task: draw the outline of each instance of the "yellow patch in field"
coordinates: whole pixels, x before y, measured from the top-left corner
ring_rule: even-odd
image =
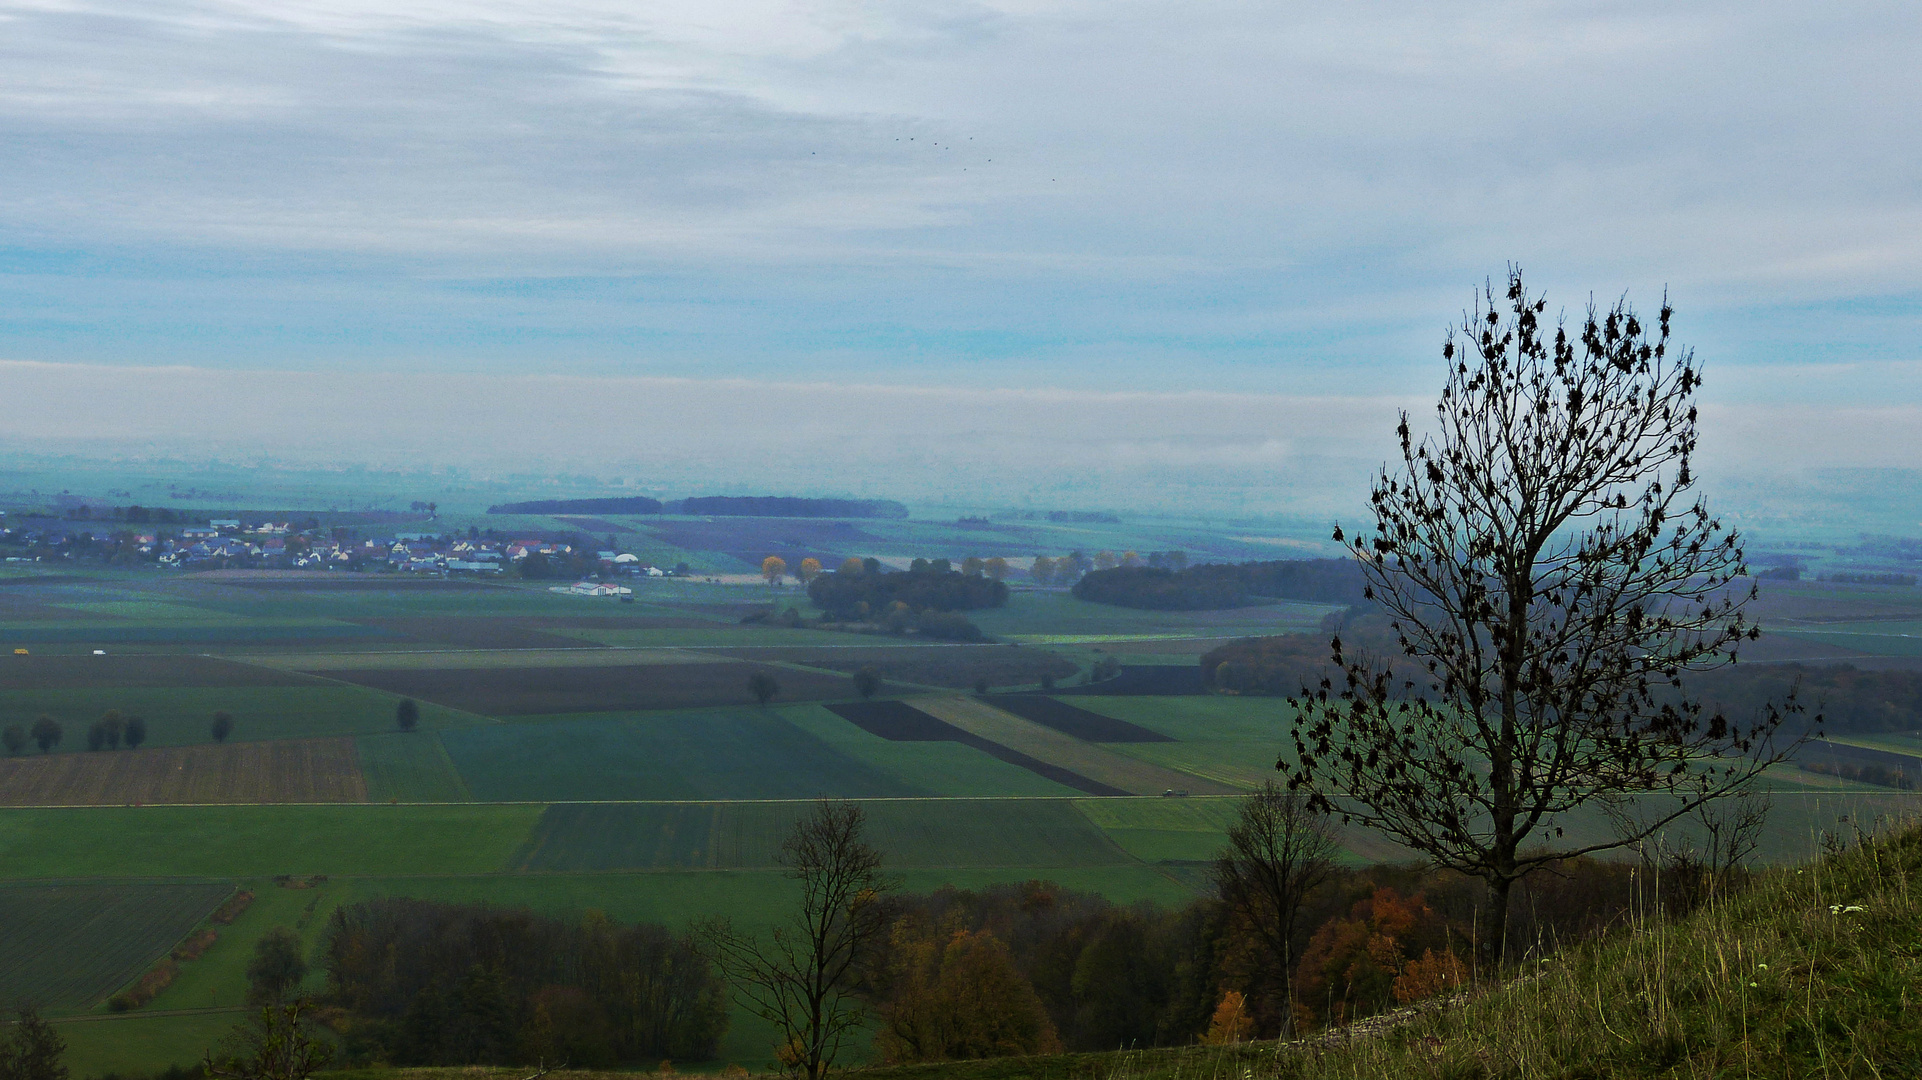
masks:
[[[956,697],[927,697],[908,700],[908,704],[975,735],[1131,794],[1159,795],[1170,788],[1203,795],[1234,794],[1236,789],[1207,779],[1126,756],[1013,715],[978,700]]]

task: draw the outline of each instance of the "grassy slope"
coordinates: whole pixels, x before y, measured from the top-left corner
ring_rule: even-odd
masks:
[[[1380,1077],[1441,1078],[1766,1077],[1914,1077],[1922,1060],[1922,1025],[1915,1022],[1922,966],[1922,828],[1911,827],[1897,838],[1772,872],[1750,891],[1675,923],[1646,920],[1462,1005],[1429,1012],[1396,1029],[1306,1048],[1268,1044],[939,1064],[869,1070],[867,1080],[997,1080],[1016,1077],[1102,1078],[1106,1080],[1241,1077],[1251,1080],[1373,1080]]]

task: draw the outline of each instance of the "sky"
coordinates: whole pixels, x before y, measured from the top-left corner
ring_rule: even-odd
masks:
[[[1555,308],[1577,317],[1590,298],[1676,304],[1678,334],[1707,366],[1705,450],[1711,475],[1914,467],[1922,432],[1922,10],[1912,3],[971,2],[492,2],[0,2],[0,449],[583,464],[684,485],[736,486],[757,461],[782,461],[785,488],[913,496],[921,489],[1279,511],[1340,502],[1385,450],[1395,410],[1434,400],[1442,336],[1481,282],[1518,263]]]

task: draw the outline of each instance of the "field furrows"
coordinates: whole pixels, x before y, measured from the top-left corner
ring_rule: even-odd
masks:
[[[549,806],[510,866],[527,871],[570,872],[651,869],[766,869],[778,866],[779,844],[812,804],[797,802],[564,805]],[[882,850],[889,866],[952,868],[1114,866],[1134,860],[1066,800],[887,800],[863,803],[869,840]]]
[[[102,999],[163,956],[233,891],[231,885],[120,884],[108,885],[0,886],[0,924],[9,930],[0,936],[0,1001],[32,1001],[50,1009],[80,1008]]]
[[[0,805],[26,806],[224,803],[365,802],[367,791],[352,738],[335,738],[252,742],[218,745],[45,755],[0,759]]]
[[[947,697],[912,698],[912,706],[965,731],[1130,794],[1159,794],[1168,789],[1189,790],[1197,794],[1233,794],[1235,789],[1219,783],[1132,758],[1064,734],[971,699]]]
[[[564,667],[527,667],[518,658],[514,667],[387,669],[339,670],[330,673],[333,678],[486,715],[503,716],[670,709],[745,704],[754,700],[747,684],[752,673],[774,676],[778,686],[777,700],[812,700],[845,696],[850,692],[847,679],[738,661],[704,657],[700,663]]]

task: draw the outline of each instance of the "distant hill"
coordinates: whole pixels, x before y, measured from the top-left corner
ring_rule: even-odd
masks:
[[[488,507],[488,514],[518,514],[541,515],[570,514],[656,514],[662,511],[663,505],[660,501],[645,497],[619,497],[615,498],[599,498],[544,500],[499,504]]]
[[[756,517],[906,519],[909,512],[904,505],[891,500],[864,500],[762,496],[712,496],[689,498],[669,505],[676,512],[691,515]]]

